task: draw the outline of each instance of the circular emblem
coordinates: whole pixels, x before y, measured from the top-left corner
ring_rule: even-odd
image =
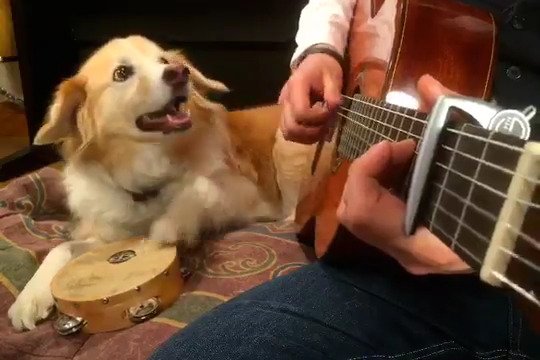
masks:
[[[114,264],[122,263],[132,258],[136,255],[135,251],[131,250],[122,250],[110,256],[108,260],[109,263]]]
[[[517,110],[508,109],[510,110],[503,110],[497,113],[491,120],[489,129],[494,130],[498,132],[507,134],[512,135],[518,137],[522,139],[528,139],[530,135],[531,130],[528,117],[521,112]]]

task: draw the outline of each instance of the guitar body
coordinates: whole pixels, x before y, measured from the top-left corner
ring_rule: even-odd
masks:
[[[496,53],[496,30],[494,21],[490,14],[454,1],[420,0],[373,0],[357,2],[350,28],[347,55],[349,65],[345,80],[345,95],[352,96],[357,93],[413,109],[417,108],[420,100],[416,88],[417,81],[424,74],[428,73],[453,90],[464,95],[487,99],[490,95],[493,71],[492,67]],[[296,221],[300,229],[298,236],[305,242],[314,242],[316,254],[319,258],[335,258],[342,262],[355,259],[360,254],[367,257],[370,250],[338,223],[336,213],[347,176],[350,161],[339,158],[336,151],[339,125],[333,140],[323,146],[323,153],[331,154],[329,164],[319,161],[313,179],[320,179],[308,194],[300,200],[297,209]]]

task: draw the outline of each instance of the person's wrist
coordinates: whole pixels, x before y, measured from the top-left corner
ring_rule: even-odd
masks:
[[[344,66],[344,59],[342,55],[332,46],[328,44],[323,43],[319,43],[313,45],[309,47],[304,51],[292,62],[291,66],[291,70],[294,72],[300,65],[305,59],[312,55],[319,54],[324,54],[334,59],[339,65],[343,72]]]

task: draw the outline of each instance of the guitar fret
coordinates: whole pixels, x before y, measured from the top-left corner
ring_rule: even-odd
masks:
[[[410,166],[400,191],[401,194],[404,199],[407,199],[408,193],[408,189],[412,180],[412,178],[414,167]],[[414,134],[413,129],[416,122],[416,118],[410,119],[411,122],[409,127],[408,134],[408,138],[414,138]],[[415,152],[411,161],[414,162],[416,159],[416,153],[418,153],[419,146],[421,141],[416,141]],[[417,111],[414,111],[414,114],[417,115]]]
[[[344,135],[347,135],[346,140],[343,145],[343,151],[347,158],[350,156],[352,145],[351,131],[349,129],[354,125],[352,122],[348,121],[345,124],[343,131]],[[353,104],[354,107],[358,106],[357,104]],[[346,115],[351,116],[350,112]]]
[[[475,183],[487,167],[478,165],[478,157],[483,158],[479,152],[467,151],[467,146],[462,150],[463,138],[460,133],[461,129],[457,132],[447,132],[454,135],[458,134],[456,143],[445,146],[439,152],[439,161],[435,161],[438,171],[442,171],[442,189],[435,193],[435,213],[430,213],[427,222],[441,226],[454,235],[452,241],[454,248],[461,246],[463,229],[455,226],[449,226],[449,221],[444,219],[438,211],[437,206],[443,203],[450,207],[450,211],[461,216],[463,221],[468,222],[468,217],[473,218],[482,225],[479,233],[489,237],[494,225],[492,219],[485,216],[456,198],[445,195],[446,188],[455,190],[458,196],[465,199],[465,203],[477,196],[489,197],[491,202],[501,203],[502,199],[495,200],[497,193],[492,193],[491,187],[482,186],[486,189],[480,189]],[[384,139],[392,141],[408,138],[418,139],[417,148],[421,143],[421,137],[425,131],[424,124],[415,110],[406,109],[390,104],[384,104],[379,101],[359,97],[352,105],[344,116],[343,134],[339,150],[349,158],[353,159],[367,150],[374,144]],[[467,137],[466,145],[479,147],[482,151],[486,148],[485,133],[476,133],[478,139]],[[475,162],[475,174],[465,171],[461,171],[460,164],[467,160]],[[476,127],[466,128],[468,134],[475,134]],[[410,170],[404,188],[408,187],[412,173]],[[449,153],[449,157],[445,158],[443,149]],[[505,189],[496,188],[493,190],[499,190],[503,195]],[[467,189],[466,193],[461,189]],[[457,159],[461,160],[456,164]],[[511,169],[511,164],[507,165]],[[482,220],[478,221],[480,216]]]
[[[420,146],[422,138],[423,140],[423,135],[426,128],[426,126],[424,126],[424,124],[419,121],[413,120],[411,132],[413,136],[420,139],[421,140],[417,141],[416,148],[417,152]],[[415,110],[414,109],[412,116],[413,118],[417,118],[419,113]]]
[[[362,153],[366,151],[367,151],[368,146],[369,146],[364,139],[364,135],[365,135],[367,131],[366,129],[359,126],[356,126],[360,128],[360,133],[363,135],[360,135],[361,142],[359,145],[359,149],[361,149]],[[359,109],[358,113],[362,114],[367,105],[363,103],[362,103]]]
[[[354,128],[355,126],[354,122],[349,122],[347,123],[347,127],[345,130],[348,136],[347,137],[346,149],[349,156],[350,157],[355,154],[354,153],[354,140],[352,136],[354,132]],[[355,109],[355,111],[358,106],[361,106],[358,104],[354,104]],[[349,111],[348,116],[352,116],[354,115],[350,112]]]
[[[346,157],[347,157],[347,152],[346,150],[348,141],[350,141],[348,136],[347,135],[347,127],[350,126],[350,122],[346,120],[346,117],[342,115],[340,118],[340,136],[338,139],[338,148],[337,150],[339,155]],[[350,106],[350,109],[346,110],[346,114],[349,115],[352,110],[352,108],[356,106],[356,102],[353,101]]]
[[[367,146],[372,146],[370,145],[374,144],[375,137],[375,129],[373,127],[373,112],[375,108],[376,107],[370,107],[367,118],[367,121],[369,121],[369,128],[373,130],[374,130],[368,133],[368,139],[367,141],[369,145]],[[369,100],[368,101],[371,105],[371,103]]]
[[[460,217],[460,225],[456,231],[451,248],[454,249],[455,247],[455,243],[457,240],[463,227],[462,225],[465,219],[465,215],[468,208],[468,206],[465,202]],[[474,174],[472,178],[475,180],[471,182],[469,190],[467,196],[466,201],[470,202],[471,198],[475,185],[476,185],[474,181],[476,181],[478,177],[482,164],[478,161]],[[482,152],[479,159],[483,160],[487,151],[489,142],[485,142],[483,146]],[[491,137],[491,132],[489,135],[489,140]]]
[[[376,119],[377,123],[377,130],[380,134],[377,140],[377,143],[383,140],[383,135],[386,135],[385,132],[386,129],[384,121],[382,118],[383,111],[383,107],[376,109],[374,119]]]
[[[399,120],[399,126],[396,128],[403,129],[404,117],[403,116],[399,116],[396,114],[394,114],[395,119],[397,117],[398,122]],[[402,140],[401,135],[403,134],[403,130],[401,131],[398,131],[395,139],[396,141],[397,142],[401,140]],[[397,107],[394,108],[397,110]]]
[[[465,247],[457,243],[457,247],[466,255],[464,256],[462,255],[463,258],[466,258],[469,264],[473,264],[472,268],[478,268],[481,264],[481,260],[477,257]],[[432,233],[440,239],[451,239],[451,236],[443,229],[439,225],[435,224],[427,224],[433,229]]]
[[[413,128],[416,121],[414,119],[408,118],[410,122],[410,124],[408,132],[408,138],[412,138],[413,132]],[[409,115],[408,112],[409,111],[406,111],[406,115]]]
[[[396,115],[395,113],[391,115],[390,116],[390,112],[388,112],[388,117],[391,117],[391,124],[392,128],[389,133],[389,137],[394,141],[398,140],[397,139],[398,134],[400,131],[400,129],[396,127],[396,123],[395,125],[396,119]],[[392,108],[392,104],[390,104],[390,110],[394,110]],[[396,134],[392,135],[392,131],[394,131],[395,129],[395,133]]]
[[[490,239],[485,236],[477,231],[469,224],[464,221],[465,220],[454,215],[448,210],[440,204],[432,204],[434,211],[439,211],[447,215],[447,216],[458,224],[458,229],[464,228],[473,233],[475,237],[481,240],[485,243],[485,247],[489,243]],[[456,235],[452,236],[452,240],[456,240]],[[453,246],[455,247],[457,242],[454,241]]]
[[[540,264],[540,208],[536,207],[529,207],[525,212],[521,228],[521,233],[517,237],[513,252],[517,257],[526,259],[535,264]],[[531,294],[536,295],[537,300],[540,293],[540,275],[537,269],[528,266],[514,257],[512,257],[508,265],[506,276],[510,279],[519,279],[514,281],[521,287]],[[523,198],[523,194],[519,194],[521,199],[536,204],[540,204],[540,186],[538,182],[540,179],[540,154],[533,155],[536,163],[530,167],[534,171],[526,175],[533,176],[533,180],[537,180],[535,184],[529,182],[530,188],[532,192],[530,199]]]
[[[435,193],[435,204],[443,203],[454,213],[464,217],[464,221],[468,222],[467,217],[472,217],[480,229],[480,233],[489,236],[493,229],[493,219],[486,216],[475,208],[465,205],[461,198],[465,199],[465,203],[470,203],[466,200],[470,193],[472,199],[478,196],[486,198],[498,208],[503,198],[498,199],[497,195],[504,195],[505,188],[486,186],[482,184],[482,188],[473,185],[489,166],[478,166],[479,152],[462,151],[462,134],[476,134],[472,137],[466,136],[466,142],[482,149],[490,142],[485,140],[485,130],[478,132],[476,127],[467,125],[456,131],[446,132],[460,140],[452,144],[447,141],[440,148],[441,154],[450,153],[449,157],[441,157],[439,153],[439,161],[435,161],[435,166],[443,175],[442,181],[443,189]],[[391,104],[384,105],[369,99],[364,100],[360,99],[351,106],[346,116],[343,132],[343,139],[340,150],[352,159],[368,149],[373,144],[383,139],[391,141],[409,137],[418,138],[425,132],[422,120],[411,118],[418,115],[416,111],[403,109]],[[454,249],[457,242],[461,241],[460,233],[464,230],[452,226],[448,228],[448,219],[442,219],[440,214],[431,214],[428,222],[437,224],[446,222],[446,230],[455,235],[452,241]],[[455,164],[457,158],[462,163],[468,160],[473,162],[480,171],[475,175],[460,171],[460,166]],[[456,189],[458,198],[446,195],[445,190]],[[512,146],[508,146],[508,152],[514,152]],[[490,169],[492,171],[500,171],[501,167]],[[512,168],[512,164],[507,164],[507,168]],[[464,193],[463,189],[473,189]],[[494,179],[498,176],[489,176]]]
[[[346,133],[348,136],[348,142],[346,148],[346,150],[347,158],[352,160],[356,155],[356,148],[354,144],[356,135],[354,131],[350,128],[346,128],[348,129],[345,129]],[[355,125],[350,125],[350,127],[351,127]]]
[[[375,144],[385,139],[384,129],[385,128],[381,129],[381,119],[379,114],[377,113],[382,109],[378,107],[375,107],[373,115],[372,120],[375,124],[375,128],[376,132],[374,138],[373,144]],[[378,105],[376,101],[374,101],[374,105]]]
[[[364,136],[359,136],[359,140],[360,138],[362,141],[360,145],[359,143],[358,149],[361,149],[361,150],[363,154],[367,149],[368,145],[365,144]],[[356,116],[357,113],[363,113],[368,105],[364,103],[361,103],[358,108],[354,115]],[[356,129],[357,128],[359,128],[362,133],[367,134],[367,130],[361,126],[360,127],[361,122],[355,122]],[[354,154],[357,155],[361,155],[361,153],[357,153],[359,154]],[[364,145],[365,149],[362,149]],[[360,121],[360,119],[357,120]]]
[[[359,152],[358,150],[364,145],[368,147],[372,145],[367,142],[367,141],[363,139],[352,130],[349,128],[344,128],[344,135],[346,135],[349,140],[349,144],[345,147],[343,152],[346,157],[351,159],[357,157]],[[356,123],[359,126],[363,128],[361,129],[368,131],[371,133],[375,132],[366,125]],[[359,145],[352,145],[356,142],[357,143],[362,143]]]
[[[388,137],[392,140],[390,141],[395,141],[395,132],[398,132],[395,126],[395,120],[393,116],[392,116],[390,112],[387,112],[387,115],[385,119],[385,123],[388,128],[389,128],[388,135]],[[391,106],[388,107],[391,109]]]
[[[435,204],[435,208],[429,222],[433,223],[435,222],[435,218],[437,214],[437,208],[440,204],[448,178],[449,174],[450,173],[448,169],[444,172],[444,178],[442,182],[442,186],[437,197],[437,199]],[[456,152],[453,152],[449,161],[449,168],[451,168],[453,164],[455,157]],[[458,148],[461,139],[461,135],[459,133],[455,148]],[[431,231],[431,226],[430,229]]]
[[[427,191],[426,201],[430,201],[435,196],[440,196],[439,204],[444,204],[445,209],[454,214],[459,214],[461,221],[450,224],[446,217],[441,217],[439,213],[434,216],[432,208],[423,213],[422,218],[448,230],[454,230],[452,238],[441,236],[441,239],[455,250],[465,261],[470,260],[470,252],[476,257],[483,258],[488,247],[479,246],[475,235],[463,226],[455,228],[459,223],[473,224],[475,231],[490,240],[497,222],[498,214],[504,201],[507,188],[512,177],[508,174],[500,168],[515,169],[520,154],[510,147],[489,146],[494,143],[491,139],[498,139],[518,146],[522,140],[490,131],[468,124],[460,124],[450,123],[449,128],[458,131],[444,131],[440,140],[441,144],[434,158],[435,162],[448,165],[435,167],[430,181],[435,184],[445,184],[434,191]],[[462,252],[462,248],[469,248],[469,253]],[[488,166],[493,161],[498,167]],[[464,136],[471,134],[475,136]]]
[[[374,122],[377,124],[376,126],[383,126],[383,130],[389,128],[388,132],[387,137],[393,141],[396,141],[397,135],[396,138],[392,137],[391,132],[394,131],[406,134],[406,138],[410,137],[418,140],[422,139],[417,135],[412,135],[407,131],[397,127],[393,124],[390,124],[387,122],[374,119],[362,114],[362,113],[352,111],[353,114],[362,118],[361,120],[358,120],[358,122]],[[380,133],[382,133],[378,127],[376,129],[372,129]],[[395,122],[395,118],[393,118],[393,122]],[[377,142],[376,140],[373,144]]]

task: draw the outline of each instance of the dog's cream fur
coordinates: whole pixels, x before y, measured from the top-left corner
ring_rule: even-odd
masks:
[[[49,285],[56,272],[71,259],[100,244],[136,236],[147,236],[152,240],[190,248],[197,245],[200,232],[204,229],[216,230],[228,225],[292,217],[300,189],[299,181],[307,175],[313,147],[286,142],[278,129],[280,110],[279,105],[229,112],[221,105],[207,99],[206,94],[212,91],[225,92],[228,88],[220,82],[206,78],[180,53],[163,49],[140,35],[111,40],[89,58],[76,75],[62,82],[55,95],[46,120],[33,142],[37,144],[61,143],[61,152],[65,160],[64,181],[67,191],[67,201],[75,221],[72,240],[52,249],[7,313],[16,329],[33,329],[37,320],[47,317],[54,304]],[[166,65],[159,61],[160,57],[189,68],[191,72],[186,106],[191,110],[192,127],[182,132],[169,134],[142,132],[135,125],[136,116],[160,109],[171,99],[173,90],[161,78]],[[119,63],[128,63],[135,68],[134,75],[124,82],[113,82],[112,75]],[[136,203],[128,191],[139,192],[156,187],[160,189],[157,197]]]

